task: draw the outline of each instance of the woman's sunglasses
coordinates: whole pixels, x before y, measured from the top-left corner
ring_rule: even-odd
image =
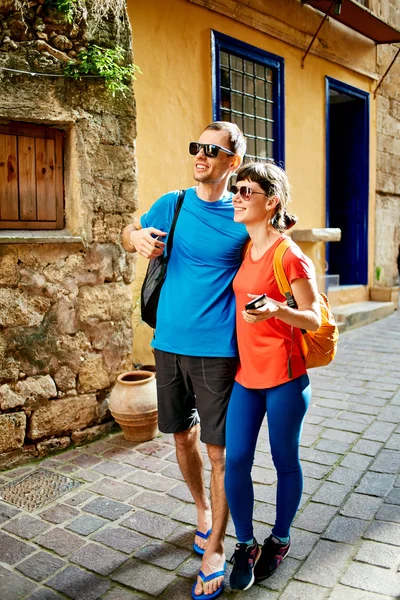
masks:
[[[194,156],[198,154],[202,148],[205,155],[210,158],[216,158],[221,151],[234,157],[235,153],[225,148],[215,144],[204,144],[196,142],[191,142],[189,145],[189,153]]]
[[[235,195],[239,194],[241,198],[245,200],[246,201],[250,201],[252,195],[254,194],[258,194],[266,196],[268,195],[262,192],[256,192],[247,186],[243,186],[237,187],[236,185],[232,185],[230,189],[230,190],[234,196]]]

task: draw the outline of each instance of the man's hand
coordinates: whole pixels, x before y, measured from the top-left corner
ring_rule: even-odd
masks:
[[[149,259],[157,257],[162,255],[166,244],[160,239],[168,234],[167,233],[152,227],[148,228],[143,228],[138,230],[134,229],[129,234],[128,242],[130,247],[134,247],[139,254],[144,257]]]

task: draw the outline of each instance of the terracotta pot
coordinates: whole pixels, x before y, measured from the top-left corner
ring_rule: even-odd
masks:
[[[153,439],[158,433],[158,428],[157,424],[158,420],[156,386],[155,373],[143,370],[137,370],[120,374],[110,395],[109,406],[110,412],[115,420],[121,427],[126,440],[134,442],[141,442]]]

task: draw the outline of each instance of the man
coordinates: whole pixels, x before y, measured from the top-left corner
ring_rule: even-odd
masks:
[[[203,555],[202,569],[191,596],[213,598],[222,593],[225,558],[223,545],[228,515],[224,486],[225,415],[236,370],[235,306],[231,285],[240,263],[242,247],[247,239],[246,228],[233,222],[232,195],[227,192],[228,181],[241,163],[246,147],[245,139],[237,126],[227,122],[215,122],[208,126],[197,141],[190,144],[189,151],[194,157],[194,178],[198,186],[187,190],[175,230],[166,279],[162,287],[157,314],[157,326],[152,344],[156,355],[159,427],[162,432],[174,434],[178,464],[195,501],[198,517],[194,548],[196,552]],[[166,238],[172,222],[179,191],[163,195],[139,221],[124,228],[122,238],[125,249],[148,258],[159,256],[164,252]],[[211,465],[211,506],[206,494],[203,472],[203,462],[199,444],[199,437],[206,445]]]

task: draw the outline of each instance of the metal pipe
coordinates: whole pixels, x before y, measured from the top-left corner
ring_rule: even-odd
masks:
[[[301,68],[304,68],[304,63],[307,56],[319,32],[322,26],[330,13],[330,12],[332,8],[335,3],[335,0],[332,0],[329,8],[313,37],[306,51],[306,52],[302,58],[301,64]]]
[[[377,92],[391,68],[396,60],[400,52],[400,47],[397,47],[397,52],[391,62],[389,66],[382,77],[381,78],[374,92],[374,98],[376,98]]]

